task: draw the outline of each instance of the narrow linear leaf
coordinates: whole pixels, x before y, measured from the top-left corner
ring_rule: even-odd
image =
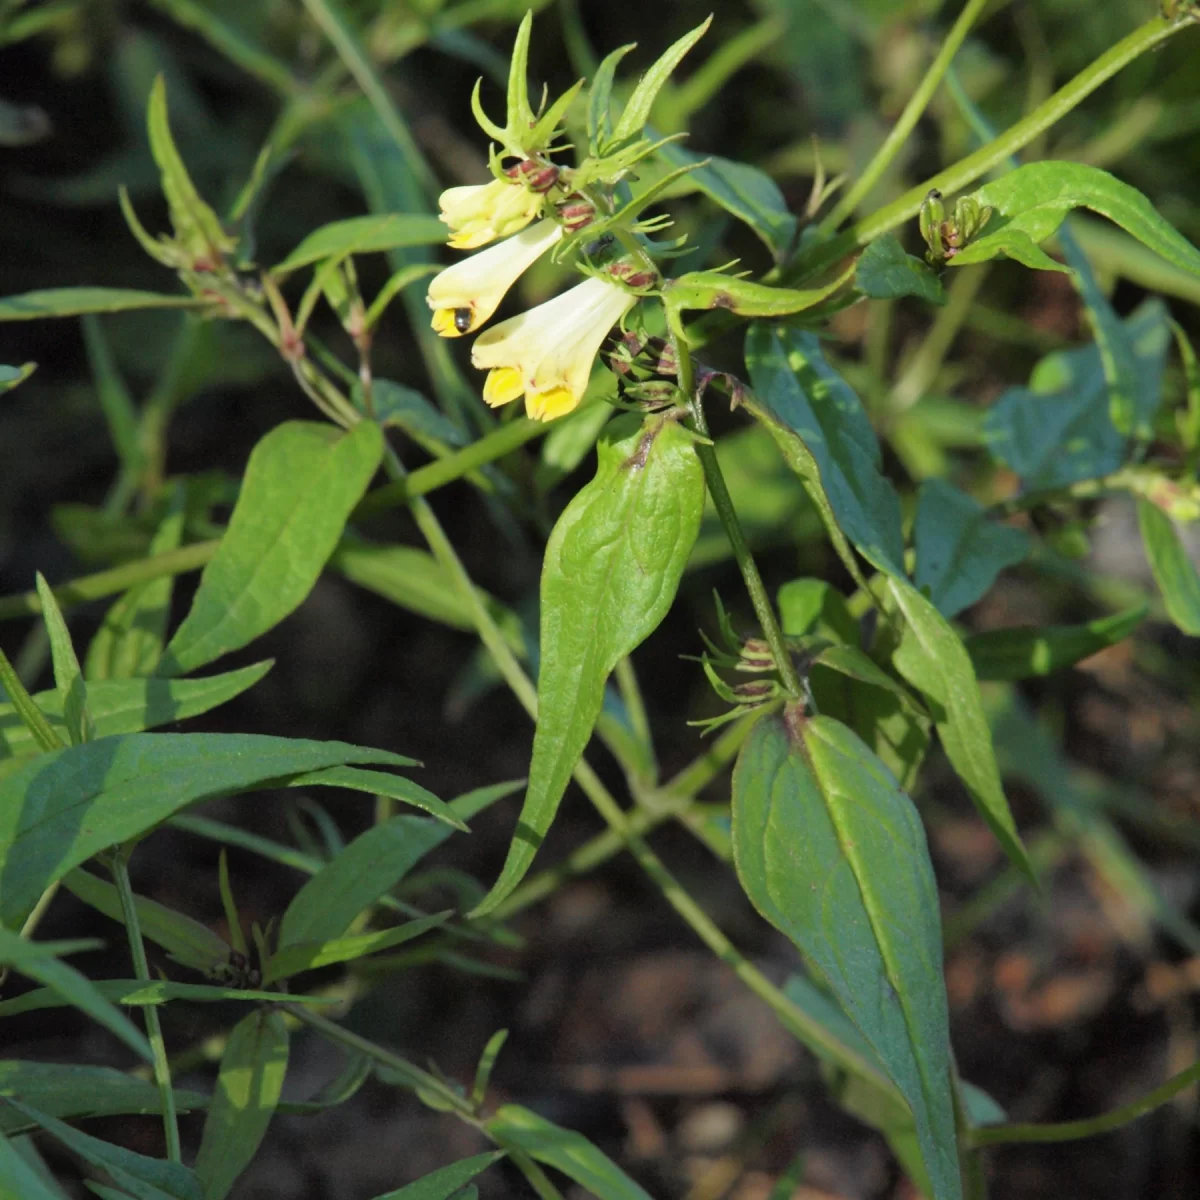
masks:
[[[42,751],[54,750],[65,746],[66,742],[52,727],[36,701],[29,693],[4,652],[0,648],[0,691],[10,699],[11,703],[0,707],[8,714],[10,726],[25,732],[33,746]]]
[[[501,876],[472,916],[478,917],[494,909],[524,876],[552,820],[602,709],[606,679],[620,659],[628,655],[656,628],[670,608],[701,522],[705,492],[703,470],[695,453],[692,435],[676,422],[662,416],[612,422],[599,443],[597,475],[566,507],[549,538],[542,573],[538,718],[526,798]]]
[[[289,1038],[281,1013],[264,1009],[244,1017],[232,1030],[225,1049],[194,1168],[205,1200],[224,1200],[238,1176],[252,1160],[266,1131],[280,1097],[288,1060]]]
[[[637,43],[629,43],[610,52],[600,63],[593,74],[588,90],[588,110],[587,125],[589,141],[594,153],[599,153],[600,147],[612,136],[611,99],[616,70],[621,60],[635,47]]]
[[[168,295],[128,289],[79,287],[36,291],[0,299],[0,322],[74,316],[90,313],[106,313],[155,308],[193,308],[202,306],[202,302],[191,296]]]
[[[733,846],[739,880],[760,913],[799,947],[811,971],[836,998],[912,1109],[922,1158],[935,1200],[958,1200],[961,1194],[953,1109],[947,1001],[942,977],[937,891],[924,834],[917,812],[885,767],[849,729],[824,716],[806,718],[798,708],[759,720],[739,755],[733,782]]]
[[[401,776],[349,766],[336,766],[294,776],[289,779],[288,786],[293,787],[317,786],[342,788],[394,799],[422,810],[460,831],[469,832],[468,828],[445,802],[421,786]]]
[[[330,223],[312,232],[280,263],[271,272],[278,276],[328,258],[343,258],[352,254],[382,252],[401,248],[443,244],[447,237],[447,227],[438,217],[424,213],[401,214],[392,213],[348,218]]]
[[[50,644],[53,670],[69,743],[79,745],[91,739],[94,734],[94,725],[88,709],[84,680],[70,634],[53,593],[40,571],[36,577],[36,585],[42,607],[42,613]]]
[[[1173,522],[1162,510],[1147,500],[1139,499],[1137,503],[1137,515],[1145,553],[1171,619],[1179,629],[1191,636],[1200,636],[1200,573],[1182,543]]]
[[[37,943],[23,938],[0,927],[0,965],[11,967],[22,974],[45,985],[63,998],[66,1003],[78,1008],[107,1029],[147,1061],[152,1060],[152,1052],[146,1039],[123,1014],[113,1007],[82,973],[59,960],[59,955],[96,947],[98,942]]]
[[[601,1200],[650,1200],[649,1194],[627,1175],[598,1148],[578,1132],[560,1127],[519,1105],[509,1104],[501,1107],[486,1123],[487,1132],[503,1148],[524,1153],[541,1163],[559,1171]]]
[[[701,271],[689,272],[667,282],[663,290],[664,303],[678,311],[724,309],[745,317],[768,318],[793,314],[813,307],[834,293],[848,281],[853,272],[852,268],[828,284],[813,289],[796,289],[775,287],[715,271]]]
[[[0,1133],[0,1194],[22,1200],[62,1200],[63,1193],[50,1187],[7,1138]]]
[[[712,21],[711,15],[704,22],[672,44],[656,61],[639,81],[624,108],[612,136],[612,145],[618,145],[640,134],[649,119],[655,98],[683,58],[708,29]]]
[[[318,1005],[337,1004],[337,998],[203,984],[193,984],[162,980],[151,981],[106,979],[93,981],[94,989],[109,1002],[123,1006],[142,1007],[157,1006],[180,1000],[198,1003],[298,1003]],[[39,988],[0,1003],[0,1017],[61,1007],[70,1003],[50,988]],[[3,1094],[3,1075],[0,1071],[0,1094]],[[157,1088],[152,1088],[153,1094],[157,1096]]]
[[[374,1200],[447,1200],[477,1176],[504,1156],[504,1151],[480,1154],[460,1161],[434,1171],[399,1189],[378,1196]]]
[[[293,774],[346,763],[405,765],[400,756],[341,743],[294,740],[255,735],[137,733],[107,738],[45,754],[0,779],[0,924],[18,928],[46,887],[101,850],[139,835],[196,800],[244,791]]]
[[[251,453],[239,499],[216,554],[205,568],[191,610],[169,644],[158,672],[162,675],[182,675],[247,644],[285,618],[307,597],[342,533],[345,523],[379,466],[383,450],[383,437],[374,422],[362,421],[346,435],[327,425],[290,421],[269,432]]]
[[[0,365],[0,396],[14,389],[29,378],[37,368],[37,364],[33,362],[28,362],[18,367]]]

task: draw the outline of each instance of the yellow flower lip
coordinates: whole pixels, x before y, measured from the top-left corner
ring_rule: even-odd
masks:
[[[554,221],[546,219],[501,242],[442,271],[431,281],[427,293],[427,301],[433,310],[432,327],[442,337],[458,337],[475,331],[491,317],[516,279],[563,235],[562,228]]]
[[[483,393],[485,401],[492,407],[507,403],[524,394],[527,414],[535,420],[550,421],[576,409],[588,384],[593,363],[607,333],[638,302],[635,296],[600,278],[590,278],[561,295],[518,316],[497,324],[477,338],[471,351],[474,366],[489,370]]]

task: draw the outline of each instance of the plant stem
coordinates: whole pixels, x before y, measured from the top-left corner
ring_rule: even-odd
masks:
[[[970,1145],[977,1147],[1018,1143],[1049,1143],[1083,1139],[1120,1128],[1138,1119],[1164,1104],[1185,1089],[1200,1081],[1200,1062],[1196,1062],[1171,1078],[1158,1088],[1137,1100],[1096,1117],[1079,1121],[1047,1124],[1025,1124],[978,1128],[966,1135]]]
[[[784,687],[795,700],[803,697],[804,691],[766,589],[743,531],[712,444],[706,441],[697,443],[695,449],[704,471],[707,486],[742,576],[761,628],[770,647]],[[708,429],[700,399],[695,395],[694,370],[681,314],[669,305],[663,305],[677,364],[679,390],[688,402],[696,432],[707,439]]]
[[[161,1099],[167,1158],[176,1164],[182,1161],[180,1140],[170,1068],[156,1005],[147,1005],[143,1012],[147,1035],[153,1054],[154,1077]],[[127,852],[119,847],[111,853],[109,864],[118,893],[130,948],[135,978],[148,984],[151,980],[136,904],[129,877]]]
[[[855,249],[917,215],[928,192],[935,187],[948,195],[957,192],[995,167],[1074,109],[1090,94],[1129,63],[1178,32],[1184,25],[1158,16],[1139,27],[1103,54],[1034,110],[987,145],[919,185],[830,240],[815,247],[810,253],[799,257],[784,281],[791,283],[813,276]]]
[[[872,190],[906,142],[941,83],[955,56],[989,0],[968,0],[927,71],[884,142],[854,183],[819,225],[820,233],[828,235],[853,213],[862,199]]]

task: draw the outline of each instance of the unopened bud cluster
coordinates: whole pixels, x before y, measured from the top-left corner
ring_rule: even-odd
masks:
[[[982,206],[971,196],[961,197],[956,201],[952,215],[948,216],[941,192],[933,188],[924,199],[919,216],[919,229],[928,247],[927,260],[934,265],[939,265],[955,257],[987,224],[993,213],[991,206]]]

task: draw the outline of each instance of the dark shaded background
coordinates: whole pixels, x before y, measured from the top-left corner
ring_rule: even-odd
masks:
[[[829,1103],[815,1063],[691,936],[631,861],[620,857],[516,920],[526,949],[490,955],[495,968],[522,973],[520,982],[429,966],[389,976],[345,1018],[353,1028],[464,1081],[493,1030],[512,1030],[494,1078],[496,1100],[512,1098],[595,1139],[657,1197],[759,1200],[798,1151],[809,1155],[800,1197],[909,1197],[880,1139]],[[139,128],[143,92],[155,68],[169,68],[175,134],[203,192],[229,198],[271,127],[276,100],[148,4],[84,3],[66,32],[0,50],[0,98],[45,111],[53,133],[31,144],[0,149],[0,293],[90,283],[168,290],[172,282],[136,248],[113,201],[123,181],[151,229],[166,221]],[[1041,902],[1022,892],[999,904],[947,960],[954,1043],[962,1072],[1020,1120],[1069,1120],[1129,1101],[1194,1059],[1200,963],[1144,926],[1074,851],[1049,874]],[[447,717],[448,697],[476,656],[474,639],[415,617],[330,575],[291,619],[224,667],[274,656],[277,666],[254,691],[188,727],[344,739],[420,757],[422,783],[444,797],[526,772],[532,730],[513,700],[498,688]],[[838,156],[861,163],[909,93],[944,24],[916,2],[579,3],[580,23],[599,54],[636,37],[635,68],[716,7],[708,53],[769,9],[790,21],[776,43],[693,119],[691,146],[773,166],[797,211],[812,178],[802,161],[812,131]],[[1158,623],[1081,669],[1027,689],[1027,699],[1059,724],[1072,760],[1119,782],[1177,832],[1171,839],[1127,829],[1163,889],[1196,917],[1196,650]],[[0,594],[27,589],[39,569],[55,583],[93,568],[59,507],[101,503],[115,467],[75,321],[0,325],[0,363],[39,362],[34,380],[0,402]],[[235,1197],[363,1199],[483,1147],[469,1130],[374,1082],[343,1107],[313,1118],[279,1117]],[[1159,105],[1158,116],[1107,166],[1146,192],[1193,242],[1200,241],[1200,77],[1195,34],[1134,65],[1055,130],[1039,153],[1067,155],[1093,145],[1139,105]],[[1195,1095],[1185,1095],[1145,1121],[1094,1142],[1003,1150],[990,1155],[994,1198],[1195,1196],[1200,1178]],[[312,415],[290,378],[248,331],[216,325],[169,439],[169,471],[240,473],[254,441],[282,420]],[[1017,118],[1038,70],[1061,82],[1153,11],[1151,3],[1039,2],[999,6],[960,60],[965,79],[999,127]],[[735,571],[723,564],[691,572],[668,623],[637,654],[665,776],[687,763],[700,746],[687,721],[716,711],[691,655],[716,587],[748,627]],[[1032,331],[1014,342],[967,328],[956,345],[954,394],[981,405],[1025,376],[1041,349],[1086,336],[1070,286],[1005,265],[995,269],[982,299]],[[390,68],[387,77],[425,152],[446,184],[477,179],[483,144],[466,104],[478,67],[429,46]],[[535,594],[539,557],[536,519],[499,533],[478,493],[460,483],[433,496],[433,504],[478,583],[520,608]],[[948,915],[1004,870],[999,852],[947,770],[931,760],[920,796]],[[653,844],[734,941],[780,981],[797,965],[791,947],[754,916],[730,872],[680,829],[663,828]],[[277,261],[313,227],[363,210],[362,197],[304,145],[270,195],[258,228],[260,261]],[[134,858],[136,889],[221,928],[214,844],[162,830]],[[1023,570],[1011,573],[966,619],[973,628],[1095,615],[1086,592]],[[122,1064],[108,1036],[68,1011],[6,1021],[6,1056]],[[104,328],[136,396],[151,386],[181,322],[173,314],[105,318]],[[516,812],[515,797],[485,814],[435,858],[489,882],[498,870]],[[301,881],[293,871],[232,852],[233,887],[247,920],[277,917]],[[117,927],[63,895],[42,924],[41,937],[102,935],[111,949],[75,961],[98,977],[128,974]],[[939,99],[878,201],[970,145]],[[294,839],[295,799],[263,794],[208,806],[207,812],[283,841]],[[427,388],[400,306],[394,308],[375,352],[376,374]],[[1143,582],[1146,570],[1118,508],[1095,529],[1095,568]],[[286,1094],[306,1099],[340,1068],[337,1052],[309,1034],[296,1035]],[[536,24],[532,75],[558,91],[576,77],[563,45],[561,13],[551,9]],[[770,586],[805,573],[843,581],[825,546],[811,541],[763,554]],[[267,33],[300,64],[325,51],[291,5],[262,4]],[[538,863],[551,864],[601,827],[582,797],[572,790]],[[164,1015],[169,1046],[189,1047],[234,1020],[232,1010],[171,1008]],[[155,1118],[91,1122],[88,1130],[150,1153],[162,1152]],[[765,265],[755,239],[734,228],[719,230],[713,260]],[[348,839],[371,819],[364,797],[321,799]],[[859,360],[871,317],[855,309],[835,329],[847,358]],[[897,355],[928,327],[928,313],[904,304],[894,313]],[[1048,819],[1034,795],[1010,789],[1021,831],[1035,837]],[[394,513],[367,526],[371,537],[420,544],[408,518]],[[505,1165],[480,1180],[484,1197],[527,1194],[523,1180]],[[505,54],[512,23],[490,19],[472,31]],[[13,657],[28,647],[29,623],[0,626],[0,642]],[[71,629],[83,647],[105,609],[101,604],[77,611]],[[527,488],[536,447],[505,466],[520,488]],[[591,470],[588,462],[549,499],[550,517]],[[688,199],[682,221],[701,231],[713,213]],[[969,451],[955,467],[968,479],[992,468]],[[1123,281],[1114,302],[1127,312],[1143,293]],[[735,345],[715,345],[712,362],[737,369]],[[386,277],[381,264],[362,263],[367,294]],[[71,1179],[77,1168],[47,1140],[45,1153]],[[620,776],[599,749],[595,763],[615,789]],[[182,580],[175,601],[181,616],[195,581]],[[339,331],[323,322],[319,332],[345,351]],[[183,1132],[194,1145],[201,1119],[191,1116]],[[179,1080],[208,1086],[210,1069]],[[424,456],[398,441],[410,465]],[[726,798],[725,778],[707,796]]]

